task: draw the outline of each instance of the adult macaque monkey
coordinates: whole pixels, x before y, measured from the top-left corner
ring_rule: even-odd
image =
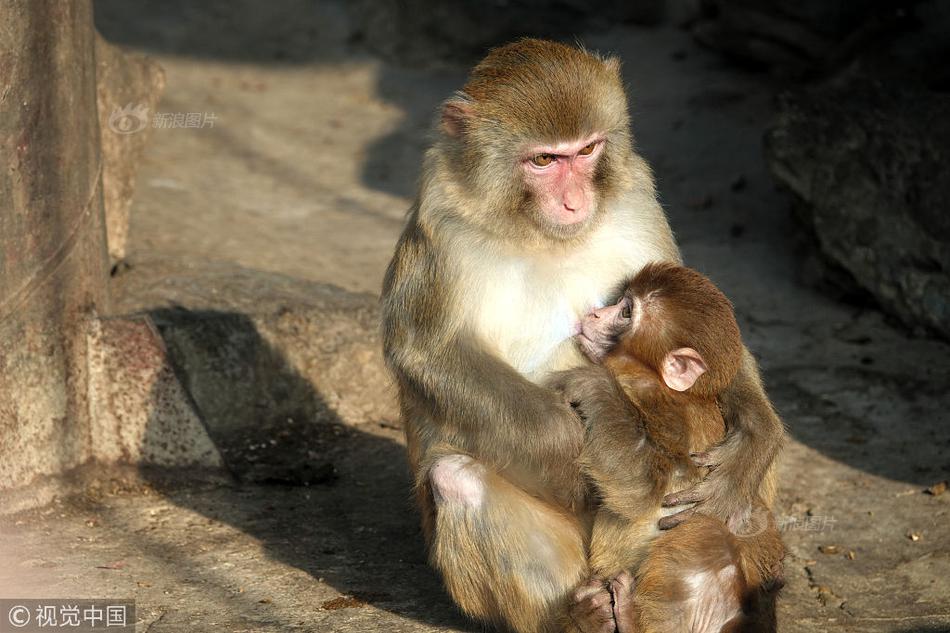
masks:
[[[583,501],[584,487],[575,461],[583,444],[583,426],[564,398],[539,384],[550,372],[587,363],[571,340],[581,316],[611,300],[623,282],[651,260],[681,261],[665,216],[656,199],[651,171],[632,149],[626,101],[617,60],[552,42],[527,39],[494,50],[473,70],[465,88],[443,104],[435,142],[425,157],[419,194],[388,270],[383,289],[383,333],[386,358],[397,380],[403,421],[431,558],[455,601],[469,615],[524,633],[557,631],[574,589],[586,580],[589,529]],[[783,436],[783,428],[762,389],[754,362],[747,353],[741,373],[720,400],[730,432],[709,455],[717,467],[696,487],[668,499],[669,504],[698,503],[685,512],[705,512],[735,524],[749,513]],[[687,514],[664,518],[670,526]],[[603,600],[602,593],[583,600]]]

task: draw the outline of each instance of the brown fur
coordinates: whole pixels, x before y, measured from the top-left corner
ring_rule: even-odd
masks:
[[[638,297],[644,302],[642,327],[648,329],[636,337],[629,333],[624,335],[614,356],[621,354],[628,358],[641,359],[650,367],[658,367],[667,353],[678,348],[689,347],[696,349],[705,359],[708,369],[689,390],[693,396],[716,397],[732,382],[740,367],[743,345],[731,303],[710,280],[693,269],[664,262],[656,262],[645,266],[631,282],[626,291],[627,296]]]
[[[580,463],[597,490],[601,504],[594,521],[590,558],[592,574],[609,579],[625,571],[636,571],[631,613],[625,614],[636,631],[720,631],[722,621],[712,629],[703,628],[706,617],[715,621],[718,608],[739,610],[729,630],[774,631],[771,583],[785,551],[770,511],[771,500],[757,500],[751,521],[737,537],[720,519],[699,514],[673,530],[658,536],[654,527],[665,495],[703,478],[689,456],[722,440],[726,426],[715,397],[739,374],[743,351],[731,304],[711,282],[697,272],[678,266],[662,264],[646,266],[627,287],[628,298],[645,302],[639,321],[625,332],[604,360],[604,366],[568,371],[557,378],[557,385],[577,404],[590,425]],[[664,355],[683,346],[699,350],[709,369],[688,391],[674,391],[664,384],[660,372]],[[693,577],[706,579],[704,591],[697,594],[689,580]],[[712,599],[694,604],[698,594]]]
[[[662,209],[656,201],[652,176],[646,163],[632,149],[618,63],[575,48],[536,40],[523,40],[491,52],[474,71],[464,91],[446,101],[436,127],[436,140],[425,156],[419,193],[385,277],[382,302],[384,353],[396,380],[407,444],[432,563],[440,571],[453,598],[467,614],[525,633],[557,630],[559,613],[568,596],[588,575],[585,546],[591,532],[582,505],[584,481],[576,461],[583,443],[583,429],[572,409],[539,381],[551,371],[585,364],[568,338],[531,368],[518,367],[512,349],[548,350],[545,330],[531,331],[534,323],[544,323],[567,302],[577,319],[589,308],[593,295],[604,301],[647,261],[681,259]],[[575,139],[589,130],[604,135],[605,145],[596,168],[597,199],[590,221],[575,231],[558,230],[544,224],[517,165],[532,143]],[[485,494],[481,507],[460,507],[434,503],[429,473],[439,459],[455,454],[473,456]],[[734,479],[718,484],[709,502],[727,515],[743,505],[744,496],[731,494],[737,489],[758,490],[759,481],[771,465],[766,458],[748,473],[740,454]],[[763,391],[753,388],[743,395],[751,404],[735,400],[734,415],[756,429],[764,424],[746,409],[769,407]],[[517,305],[508,305],[513,270],[522,272],[527,287],[549,289]],[[500,332],[491,317],[511,310],[512,324]],[[767,448],[776,442],[766,428],[754,437]],[[735,446],[747,449],[748,431],[739,428]]]

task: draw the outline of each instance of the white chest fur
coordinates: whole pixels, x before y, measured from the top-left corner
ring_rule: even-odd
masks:
[[[655,246],[649,241],[649,232],[640,232],[633,220],[599,226],[585,245],[566,253],[525,254],[489,248],[480,253],[471,253],[457,261],[465,299],[465,324],[502,358],[528,378],[538,381],[551,371],[576,365],[580,359],[572,340],[578,320],[591,309],[604,305],[618,285],[646,263],[658,257]]]

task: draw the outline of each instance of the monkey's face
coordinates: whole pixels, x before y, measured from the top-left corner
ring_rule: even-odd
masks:
[[[618,61],[558,43],[526,39],[493,50],[473,70],[464,88],[443,104],[439,125],[441,148],[448,160],[442,164],[449,178],[467,198],[468,205],[455,205],[456,212],[493,234],[517,239],[527,237],[534,243],[568,241],[590,232],[609,202],[632,186],[633,164],[626,99]]]
[[[697,271],[670,263],[654,262],[646,266],[628,283],[623,297],[614,305],[591,312],[582,321],[577,339],[581,348],[594,363],[617,357],[633,358],[657,372],[669,388],[678,391],[690,390],[703,396],[716,396],[731,381],[738,371],[742,353],[741,337],[730,302],[712,282]]]
[[[577,338],[578,344],[585,355],[593,362],[601,362],[606,355],[617,345],[622,335],[634,332],[637,328],[640,314],[634,315],[634,309],[637,305],[634,298],[625,294],[616,304],[595,310],[586,315],[581,321]]]
[[[709,370],[704,359],[693,347],[671,348],[672,338],[659,323],[671,318],[664,305],[665,299],[659,296],[657,289],[642,296],[628,286],[627,292],[616,304],[591,312],[582,320],[578,340],[581,348],[591,361],[600,363],[615,356],[633,358],[656,371],[669,388],[678,391],[687,391]]]
[[[605,143],[602,135],[592,135],[575,141],[531,147],[521,162],[525,185],[529,192],[530,208],[538,225],[547,233],[555,237],[571,237],[581,232],[591,220],[598,202],[597,191],[595,187],[595,176]]]

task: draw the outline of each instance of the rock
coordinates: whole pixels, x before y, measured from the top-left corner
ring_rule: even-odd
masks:
[[[101,463],[123,463],[141,466],[184,467],[218,469],[223,463],[189,397],[176,377],[163,342],[151,321],[146,315],[126,318],[95,319],[91,322],[87,339],[89,384],[88,395],[91,423],[91,456]]]
[[[846,77],[821,87],[781,96],[777,121],[766,137],[766,154],[772,174],[801,200],[799,216],[812,236],[826,265],[825,269],[836,285],[865,290],[885,309],[912,328],[922,328],[950,338],[950,201],[950,96],[861,77]]]
[[[618,0],[590,3],[579,0],[514,0],[486,3],[479,0],[361,0],[348,3],[353,19],[360,29],[362,41],[370,48],[388,58],[415,65],[430,65],[446,60],[468,63],[483,56],[487,49],[523,36],[532,36],[569,39],[594,26],[606,27],[611,22],[633,22],[643,24],[655,24],[668,18],[683,23],[695,10],[695,3],[688,0],[648,0],[633,2]]]
[[[43,2],[0,5],[0,47],[3,51],[0,78],[0,248],[3,263],[0,268],[0,488],[8,500],[14,494],[24,502],[4,503],[3,511],[44,502],[60,485],[53,482],[21,496],[29,484],[51,480],[90,461],[144,464],[215,465],[215,452],[186,401],[174,399],[183,394],[166,362],[161,344],[144,322],[99,321],[98,316],[109,311],[108,252],[124,244],[134,167],[145,139],[121,140],[104,132],[111,118],[102,109],[113,100],[135,99],[153,105],[162,84],[161,72],[151,63],[134,61],[96,37],[90,1],[57,5]]]
[[[113,264],[125,258],[129,221],[129,214],[138,164],[151,131],[151,118],[165,85],[164,72],[156,62],[142,56],[127,54],[107,42],[97,33],[95,43],[97,103],[101,141],[103,202],[105,210],[108,250]]]
[[[340,454],[346,439],[363,427],[391,426],[399,418],[393,387],[381,353],[377,297],[351,293],[330,285],[305,282],[280,275],[211,264],[189,275],[163,276],[160,271],[150,271],[165,280],[158,288],[161,294],[148,297],[149,312],[161,333],[178,374],[195,403],[210,434],[230,471],[244,481],[306,485],[332,481],[335,464],[346,458]],[[140,283],[151,267],[146,264],[133,269]]]
[[[857,56],[880,49],[882,43],[921,28],[917,17],[927,6],[938,4],[938,0],[883,6],[873,3],[814,0],[707,0],[703,5],[704,15],[691,26],[694,36],[703,44],[747,65],[775,70],[797,76],[813,72],[823,72],[839,68]]]

